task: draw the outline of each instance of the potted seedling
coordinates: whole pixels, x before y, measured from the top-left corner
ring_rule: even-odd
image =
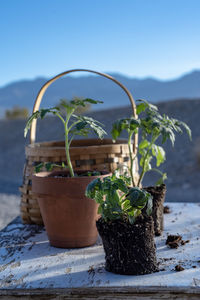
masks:
[[[98,213],[102,215],[96,223],[98,231],[102,239],[103,245],[105,252],[106,265],[105,266],[106,270],[114,273],[132,275],[139,275],[151,273],[158,270],[156,258],[156,253],[154,239],[154,226],[153,219],[151,215],[152,211],[152,196],[146,191],[135,186],[135,181],[132,168],[135,157],[132,150],[132,137],[134,133],[137,133],[140,122],[133,118],[127,119],[120,123],[123,128],[119,129],[116,122],[113,131],[113,135],[119,136],[123,129],[127,129],[129,135],[128,140],[131,177],[129,176],[128,172],[117,176],[117,172],[102,180],[99,178],[92,181],[87,187],[86,192],[86,196],[95,200],[99,205]],[[141,212],[145,209],[145,213]]]
[[[98,178],[91,182],[86,189],[86,196],[95,200],[99,205],[99,212],[101,215],[100,219],[96,222],[97,228],[102,240],[105,253],[106,264],[105,266],[106,270],[114,273],[130,275],[139,275],[151,273],[158,270],[156,258],[156,255],[154,239],[154,229],[153,220],[151,216],[152,210],[152,196],[147,192],[137,187],[131,187],[131,181],[129,176],[123,175],[117,176],[115,173],[108,177],[102,179]],[[141,214],[144,208],[146,209],[146,214]]]
[[[130,152],[130,156],[132,156],[131,145],[132,136],[136,130],[135,127],[140,131],[141,141],[139,145],[139,160],[140,170],[139,179],[136,183],[133,176],[133,170],[132,165],[130,165],[129,172],[132,179],[132,186],[141,187],[145,174],[151,171],[157,172],[161,176],[154,186],[145,187],[144,189],[153,195],[153,207],[152,214],[154,221],[154,229],[156,235],[160,235],[163,230],[163,206],[166,190],[166,186],[163,181],[167,178],[167,174],[160,171],[159,167],[166,159],[165,151],[160,145],[156,145],[160,137],[163,144],[169,139],[174,147],[175,137],[175,133],[183,133],[182,129],[185,129],[191,140],[191,129],[183,122],[173,118],[169,118],[168,116],[160,114],[156,106],[151,104],[144,100],[138,100],[137,113],[139,117],[138,119],[130,118],[126,118],[119,120],[113,124],[112,133],[113,139],[115,140],[120,136],[122,131],[126,130],[128,134],[128,141]],[[152,163],[155,158],[156,167],[152,167]],[[132,161],[137,157],[133,156]]]
[[[49,240],[52,246],[67,248],[82,247],[91,245],[95,243],[98,235],[96,228],[95,222],[97,218],[97,213],[98,205],[93,201],[85,196],[85,190],[87,185],[94,179],[99,177],[104,178],[106,174],[88,171],[76,172],[73,167],[70,156],[70,146],[73,139],[76,135],[87,136],[92,130],[101,140],[106,133],[103,129],[101,123],[89,117],[75,114],[78,107],[83,107],[87,104],[96,104],[102,102],[90,99],[85,99],[81,100],[73,100],[68,103],[62,103],[62,107],[56,107],[48,109],[42,109],[33,113],[27,122],[25,129],[25,137],[30,128],[33,120],[39,118],[43,119],[49,113],[58,117],[64,125],[65,140],[66,162],[61,163],[64,170],[58,171],[40,172],[33,175],[32,180],[32,191],[37,197],[39,203],[40,209]],[[67,115],[63,115],[63,110],[64,108]],[[53,167],[48,164],[48,168]]]
[[[157,215],[154,211],[156,208],[154,195],[150,188],[150,193],[148,193],[148,188],[142,189],[142,181],[146,173],[153,170],[161,173],[161,178],[158,183],[160,189],[167,174],[161,172],[158,168],[165,160],[165,153],[162,147],[157,145],[156,142],[160,136],[164,144],[168,138],[174,145],[175,137],[175,132],[182,132],[182,127],[186,129],[187,133],[191,138],[191,132],[188,126],[182,122],[159,114],[156,106],[150,104],[144,100],[140,100],[136,110],[139,117],[142,112],[146,114],[139,118],[126,118],[119,120],[113,124],[112,135],[115,141],[125,129],[128,134],[129,157],[130,161],[129,174],[125,174],[118,177],[114,174],[101,180],[99,178],[91,182],[86,189],[86,196],[95,200],[99,205],[99,211],[101,218],[96,222],[97,228],[102,239],[103,245],[105,252],[106,266],[106,270],[116,273],[138,275],[151,273],[158,270],[156,259],[156,254],[154,240],[154,225],[156,229],[151,213],[155,219]],[[139,148],[141,172],[138,181],[134,177],[132,165],[136,157],[132,150],[132,137],[141,128],[142,137]],[[158,167],[153,169],[150,162],[155,156]]]

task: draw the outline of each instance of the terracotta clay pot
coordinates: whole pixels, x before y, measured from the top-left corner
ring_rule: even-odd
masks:
[[[163,184],[159,186],[153,186],[145,187],[144,190],[145,190],[151,194],[153,198],[153,206],[152,215],[154,222],[154,229],[156,237],[161,235],[164,228],[164,214],[163,216],[164,208],[164,204],[166,192],[166,186],[167,185]]]
[[[93,180],[99,177],[102,178],[110,175],[111,174],[96,176],[66,177],[67,172],[61,171],[55,172],[41,172],[32,176],[32,191],[37,196],[42,216],[49,240],[52,246],[64,248],[76,248],[89,246],[95,243],[98,235],[96,227],[96,221],[98,218],[97,209],[98,211],[98,204],[93,200],[85,197],[85,191],[88,184]]]
[[[102,240],[105,253],[105,258],[106,262],[105,266],[106,270],[115,273],[125,275],[140,275],[152,273],[158,271],[158,267],[156,259],[156,253],[154,239],[154,226],[152,217],[145,216],[139,216],[134,224],[132,224],[120,220],[105,222],[101,217],[97,222],[97,227]]]

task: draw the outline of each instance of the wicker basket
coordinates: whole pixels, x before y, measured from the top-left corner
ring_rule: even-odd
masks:
[[[36,165],[42,162],[51,162],[58,163],[66,162],[64,141],[58,141],[35,143],[36,133],[36,121],[35,119],[31,126],[30,135],[30,144],[25,148],[26,160],[23,175],[23,185],[19,188],[21,193],[21,203],[20,207],[22,222],[29,224],[43,224],[43,223],[37,199],[32,192],[31,179]],[[85,139],[83,140],[74,140],[71,145],[70,149],[70,153],[72,164],[75,170],[105,170],[113,172],[117,169],[122,169],[129,165],[128,146],[126,140],[119,140],[114,144],[111,139],[97,140],[99,139]],[[53,78],[44,85],[39,92],[34,105],[33,112],[37,111],[39,109],[42,98],[49,85],[57,79],[69,73],[79,71],[85,71],[97,74],[105,77],[113,81],[121,87],[125,91],[129,98],[132,106],[134,116],[136,116],[135,104],[131,94],[124,86],[115,79],[109,75],[90,70],[80,69],[70,70],[60,74]],[[138,178],[138,167],[137,160],[134,161],[134,174],[136,181]],[[137,135],[134,136],[133,152],[136,154],[138,137]]]

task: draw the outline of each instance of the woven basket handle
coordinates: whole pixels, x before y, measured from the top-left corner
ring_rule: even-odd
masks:
[[[104,73],[102,73],[95,71],[87,69],[72,69],[59,74],[54,77],[45,83],[40,90],[36,98],[33,109],[33,113],[38,110],[39,110],[42,99],[45,92],[50,85],[55,81],[61,77],[65,75],[73,72],[77,72],[81,71],[93,73],[107,78],[111,80],[121,87],[125,92],[130,100],[133,112],[133,116],[137,118],[136,110],[136,106],[133,98],[131,94],[125,86],[121,84],[121,83],[111,76]],[[37,121],[35,118],[31,125],[30,132],[30,142],[31,144],[35,142],[36,136],[36,127]],[[139,135],[135,134],[134,139],[133,152],[136,153],[137,149],[138,140],[138,136]]]

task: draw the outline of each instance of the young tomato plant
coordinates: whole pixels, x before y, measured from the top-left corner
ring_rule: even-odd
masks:
[[[166,159],[164,148],[156,144],[157,140],[161,137],[163,144],[169,139],[173,146],[175,141],[175,133],[182,133],[182,129],[184,128],[191,139],[191,132],[189,128],[185,123],[169,117],[165,115],[160,114],[156,106],[150,104],[144,100],[139,100],[137,107],[138,118],[133,117],[120,119],[113,124],[112,131],[112,135],[114,142],[120,136],[123,131],[126,131],[128,135],[128,144],[130,164],[129,171],[130,177],[125,174],[117,177],[114,173],[112,176],[104,178],[103,181],[96,179],[89,184],[86,190],[86,196],[95,200],[99,205],[99,212],[104,220],[107,222],[119,219],[133,224],[144,208],[146,213],[150,216],[152,209],[152,196],[140,187],[145,174],[150,171],[158,171],[162,176],[158,184],[161,184],[166,177],[166,174],[161,172],[158,168]],[[139,145],[139,159],[141,170],[139,180],[135,182],[133,171],[133,165],[136,155],[132,149],[132,139],[134,134],[138,133],[139,129],[141,134],[141,141]],[[151,162],[154,157],[156,160],[156,168],[152,167]]]
[[[88,135],[92,130],[101,140],[106,133],[102,127],[104,125],[90,117],[75,114],[76,110],[80,107],[85,107],[88,103],[93,104],[102,103],[102,101],[95,100],[86,98],[88,99],[83,99],[73,100],[68,103],[62,103],[59,107],[55,107],[48,109],[42,109],[32,114],[28,120],[24,132],[24,136],[26,136],[29,130],[34,119],[38,119],[39,118],[43,119],[46,115],[46,114],[50,113],[56,116],[60,119],[64,126],[65,140],[65,148],[67,165],[71,177],[74,177],[74,172],[70,156],[70,145],[72,141],[76,135],[84,136],[88,136]],[[63,109],[66,113],[66,117],[63,116]],[[63,163],[62,163],[62,168],[67,166]],[[49,169],[51,168],[50,164],[47,164]]]
[[[112,176],[106,177],[101,181],[100,178],[93,180],[87,187],[86,192],[86,196],[95,200],[99,205],[98,213],[101,214],[102,218],[107,222],[115,220],[122,220],[133,224],[138,216],[141,214],[143,208],[146,207],[146,212],[149,216],[152,211],[152,196],[147,192],[136,187],[128,188],[130,184],[130,177],[120,175],[118,178],[114,173]]]
[[[181,133],[184,131],[181,129],[185,129],[190,139],[191,139],[191,131],[187,124],[181,121],[169,117],[165,115],[161,115],[158,111],[157,107],[151,104],[144,100],[138,100],[137,111],[139,118],[137,119],[133,117],[121,119],[113,124],[112,133],[113,140],[115,140],[120,136],[122,131],[125,130],[128,134],[129,155],[130,161],[130,166],[129,170],[132,180],[132,186],[140,186],[144,177],[147,172],[151,171],[155,171],[162,175],[160,179],[156,184],[161,184],[166,178],[166,173],[163,173],[157,168],[165,161],[166,157],[164,149],[160,146],[156,144],[156,142],[160,136],[163,144],[169,139],[174,147],[175,137],[175,133]],[[139,145],[139,162],[141,170],[138,182],[134,182],[133,170],[132,166],[136,155],[133,155],[132,148],[132,138],[133,134],[138,132],[139,129],[141,133],[141,141]],[[154,157],[156,160],[156,168],[152,168],[151,162]]]
[[[136,154],[133,154],[132,144],[132,140],[133,134],[136,134],[140,125],[140,120],[139,120],[132,117],[130,118],[125,118],[117,120],[114,124],[113,122],[112,130],[111,132],[113,140],[116,141],[121,134],[125,129],[128,134],[128,143],[129,155],[130,163],[129,172],[131,177],[132,183],[133,186],[137,186],[136,185],[133,174],[133,167],[134,161],[136,157]]]

